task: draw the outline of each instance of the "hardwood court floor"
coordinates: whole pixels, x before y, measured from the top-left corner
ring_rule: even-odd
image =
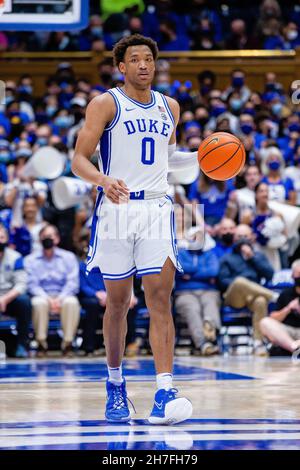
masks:
[[[194,412],[192,419],[177,426],[150,426],[146,419],[151,409],[154,392],[154,368],[152,359],[144,358],[125,360],[124,365],[129,398],[134,402],[137,412],[129,424],[115,425],[107,424],[104,419],[106,366],[104,359],[73,359],[29,360],[21,361],[9,360],[0,364],[0,449],[224,449],[300,449],[300,364],[293,364],[289,358],[256,358],[246,357],[213,358],[207,359],[185,357],[175,358],[175,386],[193,402]]]

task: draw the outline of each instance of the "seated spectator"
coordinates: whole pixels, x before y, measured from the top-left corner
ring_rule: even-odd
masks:
[[[300,205],[300,145],[299,145],[294,153],[293,158],[293,165],[288,167],[284,170],[284,177],[287,179],[291,179],[293,183],[295,192],[296,192],[296,203],[299,207]]]
[[[269,187],[269,199],[287,203],[294,205],[296,204],[296,194],[292,180],[283,176],[283,174],[285,167],[284,160],[280,151],[277,147],[269,147],[263,151],[263,159],[261,165],[262,172],[264,175],[262,179]]]
[[[282,216],[269,208],[269,188],[266,183],[260,182],[255,186],[255,209],[252,211],[245,211],[241,221],[250,225],[251,225],[256,237],[257,248],[267,257],[275,272],[278,271],[282,268],[287,268],[287,251],[288,247],[287,242],[286,226]]]
[[[44,205],[47,197],[48,189],[47,185],[45,182],[29,177],[23,177],[20,170],[14,179],[6,185],[5,192],[5,197],[7,206],[12,208],[12,216],[11,227],[18,227],[22,226],[24,222],[23,217],[23,206],[25,198],[29,196],[32,196],[36,198],[38,205],[37,221],[42,221],[42,214],[41,209]],[[22,159],[24,154],[22,149]]]
[[[215,181],[204,174],[201,174],[199,178],[190,186],[188,196],[190,200],[200,204],[204,204],[204,217],[206,224],[212,226],[220,222],[225,213],[226,208],[230,192],[233,188],[231,181],[229,180],[225,182],[221,181]]]
[[[248,35],[245,22],[241,19],[234,19],[230,25],[230,35],[226,42],[226,49],[232,50],[255,49],[259,48],[258,42],[255,37],[252,37]]]
[[[220,296],[216,286],[216,279],[219,268],[219,263],[218,258],[213,249],[206,250],[202,240],[203,236],[199,227],[194,227],[189,231],[190,238],[187,248],[179,247],[179,259],[184,271],[183,275],[177,272],[175,290],[175,305],[176,313],[181,316],[186,320],[193,343],[194,347],[192,353],[196,355],[203,355],[208,356],[218,352],[218,347],[216,341],[217,333],[220,329]]]
[[[246,169],[244,175],[246,186],[242,188],[235,190],[230,193],[229,199],[226,211],[226,215],[232,219],[236,219],[240,222],[242,220],[244,212],[248,210],[254,211],[255,207],[255,193],[254,189],[261,179],[261,175],[258,166],[254,165],[249,165]]]
[[[79,268],[78,263],[74,254],[65,250],[57,248],[60,240],[59,233],[56,227],[51,225],[46,225],[40,232],[40,239],[43,249],[41,253],[33,254],[26,257],[25,262],[25,267],[28,274],[28,281],[29,291],[32,296],[33,316],[33,324],[37,341],[39,346],[39,354],[42,356],[46,354],[48,348],[47,343],[47,333],[48,329],[49,315],[60,315],[61,325],[63,332],[62,350],[64,355],[70,355],[72,350],[72,342],[75,336],[79,322],[80,306],[76,295],[79,290]]]
[[[270,36],[265,40],[264,45],[264,49],[271,50],[290,50],[299,47],[300,43],[300,37],[298,27],[296,23],[290,22],[282,29],[282,34]]]
[[[235,231],[233,252],[226,255],[221,259],[218,279],[218,283],[224,297],[225,305],[240,309],[246,307],[252,312],[253,316],[252,323],[253,323],[254,349],[255,354],[262,355],[266,353],[262,340],[262,335],[259,328],[259,321],[267,315],[268,302],[274,297],[274,293],[260,285],[262,280],[271,280],[273,273],[273,269],[264,254],[254,251],[253,246],[253,233],[249,226],[240,224]]]
[[[245,84],[245,72],[239,69],[237,69],[232,71],[231,78],[231,85],[224,91],[222,95],[222,99],[226,101],[233,92],[238,92],[240,96],[241,102],[242,106],[243,105],[249,100],[251,94],[250,90]]]
[[[27,286],[27,276],[23,266],[23,259],[20,254],[8,247],[8,232],[4,226],[0,225],[0,310],[0,314],[11,316],[15,316],[17,320],[17,329],[18,333],[17,340],[17,345],[15,357],[22,358],[28,357],[28,353],[27,348],[29,327],[31,316],[31,305],[29,296],[26,294]]]
[[[232,252],[233,243],[234,239],[234,235],[236,226],[235,222],[231,218],[223,217],[219,223],[216,228],[216,235],[215,237],[216,241],[216,245],[214,251],[220,260],[225,254]]]
[[[189,44],[189,38],[184,34],[176,30],[176,24],[173,20],[168,19],[160,22],[159,29],[160,33],[160,37],[158,41],[159,49],[162,51],[185,51],[190,49]]]
[[[300,306],[299,302],[300,290],[300,260],[298,259],[292,263],[292,276],[294,280],[294,286],[284,289],[279,296],[275,309],[268,317],[263,318],[260,322],[260,326],[261,332],[274,346],[278,346],[292,353],[300,353]]]
[[[10,242],[18,252],[25,256],[29,255],[31,253],[36,253],[42,251],[42,246],[40,242],[39,235],[40,231],[46,223],[45,221],[38,222],[37,218],[39,209],[37,199],[30,196],[24,199],[23,208],[23,216],[24,224],[19,227],[14,227],[11,231],[11,238]]]

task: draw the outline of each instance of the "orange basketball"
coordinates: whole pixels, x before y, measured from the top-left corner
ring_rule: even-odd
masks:
[[[231,134],[226,132],[216,132],[207,137],[200,145],[198,149],[198,160],[201,170],[209,177],[216,180],[226,180],[234,177],[240,172],[244,165],[246,156],[244,147],[242,143],[238,138]]]

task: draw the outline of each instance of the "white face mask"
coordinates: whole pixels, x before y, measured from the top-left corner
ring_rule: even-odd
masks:
[[[291,41],[295,40],[298,36],[298,31],[294,30],[291,30],[287,32],[287,37],[289,41]]]

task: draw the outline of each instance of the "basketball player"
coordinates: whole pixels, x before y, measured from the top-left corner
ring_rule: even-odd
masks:
[[[113,52],[115,62],[126,81],[122,88],[114,88],[92,100],[87,108],[85,124],[78,137],[72,168],[75,174],[97,186],[99,194],[96,202],[86,271],[100,269],[103,276],[107,293],[106,309],[104,317],[103,328],[108,367],[106,420],[113,422],[130,421],[130,415],[127,402],[126,382],[122,374],[122,363],[127,325],[126,319],[133,288],[133,275],[142,276],[146,302],[150,317],[150,342],[153,353],[157,377],[157,391],[155,395],[153,409],[149,418],[150,424],[174,424],[189,418],[192,413],[192,404],[188,399],[177,396],[178,390],[173,387],[172,379],[174,340],[174,326],[171,311],[170,298],[176,269],[182,270],[177,260],[173,207],[172,201],[166,194],[168,188],[167,173],[169,169],[192,168],[197,164],[197,152],[177,152],[175,136],[179,115],[179,106],[176,101],[150,89],[154,77],[157,46],[153,40],[139,35],[133,35],[119,41],[115,46]],[[130,224],[118,209],[125,207],[129,210],[134,206],[139,215],[134,218],[135,228],[131,228]],[[100,139],[100,173],[90,160]],[[160,237],[149,237],[148,228],[157,229],[162,220],[164,235]],[[116,219],[120,225],[118,235],[110,236],[115,231]]]

